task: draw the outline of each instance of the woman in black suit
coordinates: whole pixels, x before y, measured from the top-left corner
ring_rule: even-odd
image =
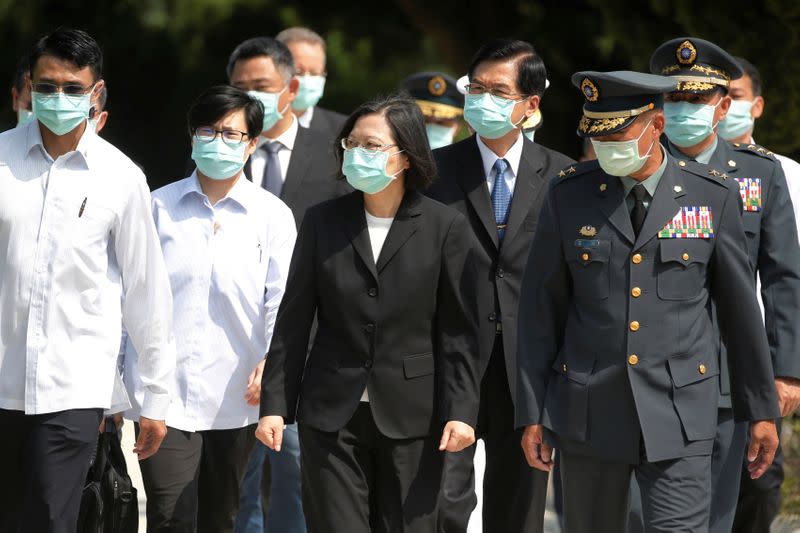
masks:
[[[471,262],[471,242],[467,221],[457,212],[420,194],[435,176],[435,166],[428,146],[422,116],[414,100],[394,95],[361,105],[347,120],[337,141],[337,154],[342,164],[342,175],[357,191],[309,209],[300,229],[263,376],[260,421],[256,436],[269,447],[279,451],[284,424],[299,421],[304,509],[309,532],[434,532],[444,452],[457,452],[473,443],[478,404],[476,282]],[[310,354],[306,359],[309,333],[316,312],[319,327]]]

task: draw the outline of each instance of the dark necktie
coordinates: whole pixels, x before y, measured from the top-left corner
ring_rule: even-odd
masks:
[[[647,193],[645,187],[641,184],[636,184],[632,189],[631,193],[635,201],[633,209],[631,212],[631,221],[636,236],[638,237],[646,216],[646,209],[644,203]]]
[[[283,185],[283,178],[278,153],[284,147],[279,141],[271,141],[260,147],[266,152],[267,158],[262,181],[262,187],[276,196],[280,197]]]
[[[495,173],[495,177],[491,195],[492,202],[497,228],[499,240],[502,242],[504,236],[509,206],[511,199],[511,193],[505,181],[505,173],[508,168],[508,162],[504,159],[497,159],[493,166]]]

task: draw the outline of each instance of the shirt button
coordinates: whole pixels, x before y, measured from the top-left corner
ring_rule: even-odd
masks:
[[[584,261],[588,261],[590,259],[590,255],[588,253],[584,253],[581,255],[581,259]]]
[[[640,325],[638,321],[631,321],[629,325],[630,330],[634,332],[638,331],[640,327]]]
[[[628,358],[628,363],[632,366],[634,366],[638,364],[639,360],[638,356],[634,354],[631,354]]]
[[[640,297],[642,292],[640,288],[638,287],[634,287],[631,291],[631,295],[635,298],[636,298]]]
[[[376,297],[378,293],[377,289],[373,287],[370,287],[368,291],[368,295],[371,297]]]
[[[635,264],[639,264],[641,263],[643,258],[641,254],[637,253],[632,256],[632,262]]]
[[[365,361],[363,365],[365,369],[371,369],[373,365],[373,361],[370,359],[369,359]]]
[[[375,325],[372,323],[368,323],[365,327],[366,332],[370,333],[374,332],[375,328]]]

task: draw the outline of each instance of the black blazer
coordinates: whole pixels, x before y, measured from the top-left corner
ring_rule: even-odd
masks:
[[[332,141],[338,136],[347,118],[347,116],[338,112],[319,107],[315,107],[309,129],[313,130],[326,136]]]
[[[476,308],[472,290],[475,284],[469,229],[462,215],[412,190],[405,195],[375,265],[366,222],[362,193],[358,192],[310,208],[301,226],[288,275],[286,290],[279,311],[262,381],[261,416],[281,415],[289,424],[296,420],[322,431],[338,431],[352,418],[366,386],[375,423],[384,436],[397,439],[421,437],[440,430],[443,422],[456,419],[475,426],[478,408],[478,380],[477,376],[478,338]],[[306,360],[310,327],[316,311],[319,327],[310,354]]]
[[[480,371],[482,376],[489,363],[497,331],[496,310],[500,310],[505,361],[511,397],[515,398],[516,376],[517,310],[521,283],[548,180],[575,161],[559,153],[525,139],[503,243],[499,246],[496,224],[483,165],[476,139],[474,135],[462,141],[434,151],[439,178],[427,192],[429,196],[458,210],[466,216],[476,240],[476,264],[479,282],[478,291],[479,299],[478,306],[481,342]]]
[[[353,190],[345,181],[336,179],[336,163],[331,141],[326,135],[299,126],[280,198],[291,208],[298,228],[308,208],[321,202],[344,195]],[[244,168],[245,177],[252,182],[251,162],[249,158]]]

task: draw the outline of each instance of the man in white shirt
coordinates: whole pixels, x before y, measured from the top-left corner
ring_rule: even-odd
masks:
[[[74,532],[90,456],[95,450],[102,410],[111,407],[120,337],[120,323],[124,323],[139,352],[138,371],[144,383],[139,436],[134,450],[142,461],[156,452],[166,432],[165,422],[175,361],[172,334],[172,303],[169,281],[149,211],[150,196],[144,175],[124,154],[86,128],[93,95],[102,88],[102,53],[97,43],[85,32],[62,28],[36,42],[30,56],[33,110],[37,120],[0,135],[0,257],[0,473],[0,531]],[[120,306],[120,287],[126,303]]]

